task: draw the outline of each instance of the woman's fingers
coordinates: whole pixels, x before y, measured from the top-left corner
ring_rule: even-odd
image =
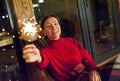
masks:
[[[40,53],[38,48],[36,48],[36,46],[32,44],[30,45],[26,45],[23,49],[23,58],[24,58],[26,62],[32,62],[41,61],[41,58]]]
[[[89,75],[90,81],[101,81],[101,78],[98,72],[96,71],[91,71]]]
[[[30,54],[26,55],[28,54],[25,55],[22,57],[26,60],[24,61],[28,63],[31,62],[35,62],[37,60],[33,58],[35,58],[33,54]]]
[[[24,50],[32,48],[31,49],[36,48],[37,47],[33,44],[27,44],[29,45],[25,45],[23,49]]]

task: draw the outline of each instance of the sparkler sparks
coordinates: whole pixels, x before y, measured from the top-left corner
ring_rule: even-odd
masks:
[[[22,29],[23,33],[27,33],[32,35],[33,33],[33,36],[36,32],[37,34],[37,28],[34,26],[35,25],[29,22],[27,23],[23,22],[23,23],[25,26],[24,28],[23,26],[23,31]]]
[[[40,33],[41,30],[40,25],[39,25],[35,22],[34,22],[33,18],[28,19],[30,20],[26,19],[28,20],[24,19],[22,20],[24,21],[19,21],[21,20],[17,21],[21,24],[21,22],[23,26],[21,27],[20,32],[21,38],[25,40],[26,41],[31,42],[37,40],[39,38],[41,38]]]

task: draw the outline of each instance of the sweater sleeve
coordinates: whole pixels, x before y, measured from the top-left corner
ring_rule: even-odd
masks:
[[[42,57],[42,62],[40,63],[36,63],[37,67],[41,70],[45,69],[47,66],[49,62],[47,55],[43,52],[45,51],[39,51],[42,53],[40,53]]]
[[[75,44],[79,50],[82,57],[83,64],[86,66],[86,70],[90,71],[89,72],[93,70],[96,70],[97,68],[97,67],[93,59],[85,48],[83,48],[81,44],[76,40],[75,39]]]

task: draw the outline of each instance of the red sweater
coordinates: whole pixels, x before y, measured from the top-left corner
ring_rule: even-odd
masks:
[[[49,41],[48,45],[44,48],[43,47],[40,51],[40,55],[41,54],[43,59],[42,63],[37,64],[40,70],[47,68],[47,69],[53,78],[57,81],[68,81],[68,80],[71,76],[69,74],[72,69],[76,64],[80,63],[84,64],[87,70],[90,71],[96,69],[96,65],[91,57],[87,51],[80,45],[78,41],[72,38],[60,38],[57,40],[53,40]]]

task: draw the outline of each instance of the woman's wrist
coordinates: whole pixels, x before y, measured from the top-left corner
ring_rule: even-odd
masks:
[[[37,61],[37,63],[41,63],[42,62],[42,58],[41,55]]]

